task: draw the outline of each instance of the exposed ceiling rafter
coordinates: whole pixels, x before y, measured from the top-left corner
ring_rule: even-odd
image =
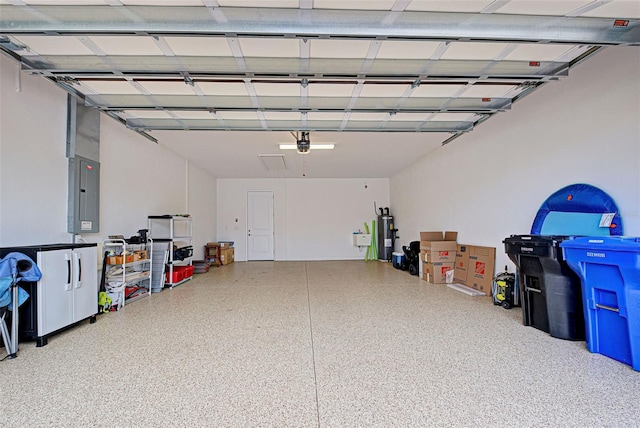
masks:
[[[0,32],[7,34],[41,34],[54,32],[62,35],[95,34],[123,34],[127,35],[145,33],[156,36],[173,35],[197,35],[247,37],[343,38],[389,40],[444,40],[523,42],[565,43],[599,45],[640,44],[640,22],[631,19],[625,26],[615,26],[615,19],[605,18],[521,15],[512,14],[484,13],[478,14],[464,13],[408,11],[398,12],[393,22],[385,21],[390,12],[377,10],[348,10],[220,7],[215,9],[224,19],[212,18],[206,7],[146,6],[23,6],[1,5]]]

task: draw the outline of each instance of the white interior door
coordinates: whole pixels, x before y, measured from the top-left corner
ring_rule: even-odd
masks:
[[[248,191],[247,218],[247,260],[274,260],[274,209],[273,204],[274,196],[272,191]]]

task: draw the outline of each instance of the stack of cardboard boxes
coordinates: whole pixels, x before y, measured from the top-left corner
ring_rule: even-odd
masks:
[[[454,282],[484,292],[487,296],[491,296],[491,287],[494,275],[496,249],[492,247],[487,247],[459,244],[457,247],[454,277]]]
[[[230,242],[219,242],[220,248],[220,261],[222,265],[226,265],[234,262],[234,248],[232,247]]]
[[[444,232],[439,231],[435,232],[420,232],[420,257],[422,265],[422,278],[430,283],[439,284],[446,282],[446,272],[454,269],[456,258],[457,242],[457,232]]]
[[[207,243],[204,247],[205,261],[216,266],[226,265],[234,262],[234,252],[233,243],[229,241],[225,241],[223,242],[211,242]]]
[[[457,244],[457,232],[448,231],[446,232],[438,231],[434,232],[420,232],[420,254],[422,273],[422,279],[434,284],[446,284],[446,271],[454,270],[453,279],[454,283],[463,285],[484,292],[487,296],[491,295],[491,287],[494,274],[495,258],[496,249],[492,247],[475,246],[463,244]]]

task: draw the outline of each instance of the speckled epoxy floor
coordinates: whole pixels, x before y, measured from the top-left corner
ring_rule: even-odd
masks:
[[[96,324],[83,323],[50,338],[48,346],[36,348],[34,343],[20,343],[19,358],[0,362],[0,422],[4,427],[75,426],[153,427],[158,426],[262,426],[337,427],[438,426],[496,427],[501,426],[640,427],[640,372],[601,355],[588,353],[583,342],[562,341],[521,323],[521,312],[492,306],[489,298],[470,297],[440,285],[431,285],[380,262],[340,261],[334,262],[262,262],[236,263],[209,271],[180,286],[129,304],[121,311],[100,316]]]

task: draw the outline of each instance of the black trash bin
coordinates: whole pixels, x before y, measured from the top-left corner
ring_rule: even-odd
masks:
[[[567,236],[513,235],[503,241],[507,255],[517,265],[523,313],[523,325],[531,326],[546,332],[555,337],[568,340],[585,340],[585,326],[582,299],[581,284],[579,278],[571,269],[565,261],[559,245]]]

